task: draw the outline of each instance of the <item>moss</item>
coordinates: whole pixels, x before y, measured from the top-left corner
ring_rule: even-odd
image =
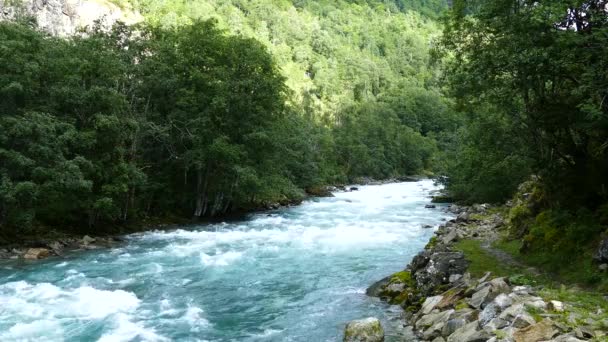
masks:
[[[389,300],[389,303],[395,305],[400,305],[408,301],[409,297],[409,293],[407,291],[403,291],[402,293],[395,297]]]
[[[426,250],[431,249],[435,247],[439,241],[437,237],[435,236],[433,236],[429,241],[425,247]]]
[[[403,283],[407,285],[408,286],[414,286],[414,282],[411,275],[411,272],[407,271],[402,271],[392,275],[391,279],[389,283],[389,284],[398,283]]]
[[[543,317],[540,315],[544,313],[544,311],[535,307],[529,306],[527,306],[526,309],[527,312],[533,317],[536,322],[539,322],[543,320]]]
[[[455,310],[460,310],[464,309],[469,308],[469,306],[464,299],[462,299],[457,302],[455,306]]]

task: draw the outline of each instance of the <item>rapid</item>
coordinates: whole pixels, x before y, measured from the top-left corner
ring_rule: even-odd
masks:
[[[440,208],[427,209],[431,192],[438,189],[431,180],[359,187],[359,191],[335,193],[335,197],[310,200],[299,206],[250,215],[242,221],[184,227],[169,231],[157,231],[128,235],[124,244],[111,249],[73,252],[63,257],[34,262],[13,261],[0,263],[0,341],[340,341],[346,321],[372,316],[379,317],[390,325],[387,304],[365,295],[365,289],[374,282],[403,268],[428,241],[436,227],[450,215]]]

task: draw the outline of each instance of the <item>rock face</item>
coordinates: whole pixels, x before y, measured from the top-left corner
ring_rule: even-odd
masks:
[[[352,321],[347,324],[345,329],[343,342],[380,342],[384,341],[384,331],[380,322],[377,318],[370,317],[365,319]]]
[[[139,13],[124,9],[106,0],[25,0],[17,2],[8,0],[0,0],[0,20],[13,20],[23,17],[31,17],[35,18],[39,27],[53,35],[62,36],[66,36],[73,35],[80,28],[93,25],[98,19],[105,28],[120,20],[126,24],[133,24],[142,21],[143,17]]]

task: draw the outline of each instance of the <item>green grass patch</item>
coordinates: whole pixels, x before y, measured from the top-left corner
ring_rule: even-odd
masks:
[[[465,255],[466,259],[470,262],[469,271],[473,277],[481,277],[487,272],[492,272],[493,276],[503,277],[507,277],[512,275],[521,273],[521,270],[505,263],[498,259],[483,248],[480,241],[476,240],[460,240],[455,246],[457,250],[462,251]]]
[[[575,284],[587,288],[608,292],[608,274],[600,272],[592,260],[592,255],[588,252],[577,255],[565,254],[561,254],[557,251],[538,250],[525,253],[521,253],[522,242],[518,240],[509,241],[504,239],[494,242],[493,247],[501,250],[513,256],[513,258],[523,264],[531,266],[543,271],[547,279],[542,283],[554,283]]]

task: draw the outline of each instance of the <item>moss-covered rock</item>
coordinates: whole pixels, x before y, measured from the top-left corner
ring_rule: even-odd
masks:
[[[347,324],[345,328],[344,337],[343,342],[380,342],[384,341],[384,331],[382,326],[378,318],[370,317],[365,319],[352,321]]]

